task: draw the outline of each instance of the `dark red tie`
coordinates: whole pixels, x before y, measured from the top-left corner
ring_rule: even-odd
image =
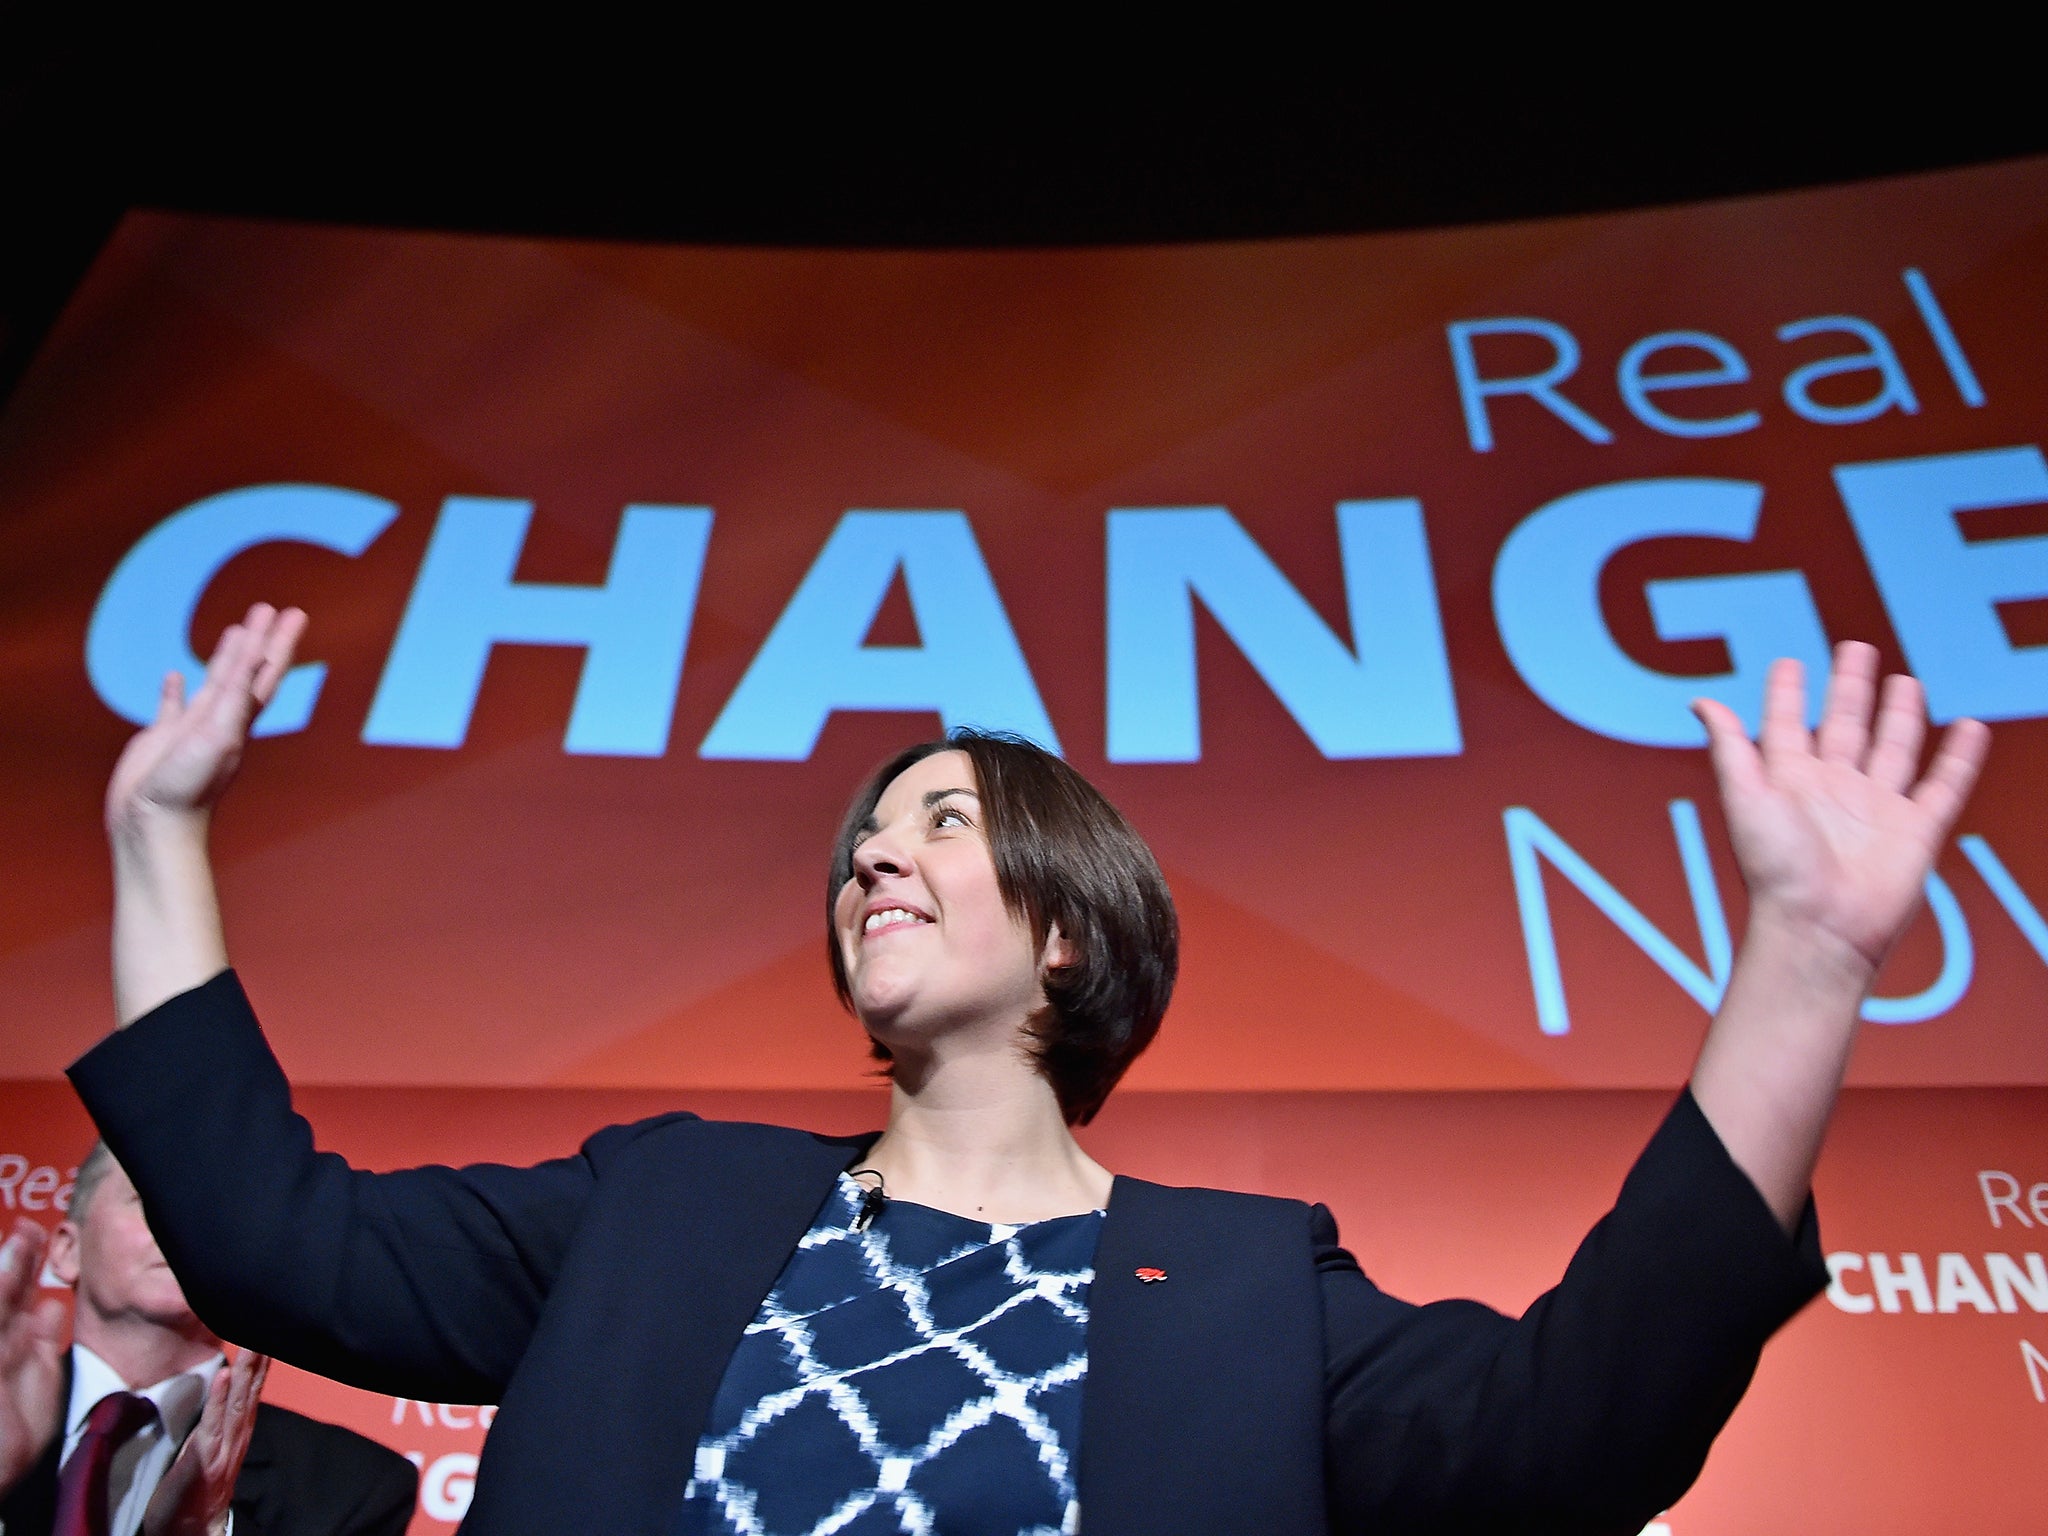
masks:
[[[90,1410],[80,1442],[61,1468],[52,1536],[109,1536],[109,1473],[116,1451],[156,1417],[156,1407],[147,1399],[124,1391],[103,1396]]]

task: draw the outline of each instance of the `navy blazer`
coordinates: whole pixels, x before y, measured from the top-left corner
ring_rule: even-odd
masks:
[[[1748,1380],[1763,1340],[1826,1282],[1810,1210],[1791,1243],[1687,1096],[1683,1095],[1557,1287],[1516,1321],[1470,1301],[1412,1307],[1375,1289],[1338,1242],[1328,1211],[1296,1201],[1115,1180],[1091,1287],[1078,1491],[1089,1536],[1315,1536],[1334,1530],[1634,1531],[1687,1487]],[[71,1068],[79,1092],[144,1199],[152,1227],[199,1314],[222,1336],[371,1391],[432,1400],[499,1403],[465,1529],[476,1534],[672,1530],[727,1358],[835,1182],[872,1141],[673,1114],[597,1132],[575,1156],[524,1169],[485,1165],[367,1175],[317,1151],[232,973],[224,973],[108,1039]],[[1168,1284],[1141,1284],[1138,1266],[1166,1269]]]

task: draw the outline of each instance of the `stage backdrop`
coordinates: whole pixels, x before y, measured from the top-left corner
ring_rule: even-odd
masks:
[[[2034,809],[2048,754],[2048,161],[1859,186],[1597,218],[1361,238],[1057,252],[778,252],[515,241],[138,214],[121,227],[0,420],[0,663],[7,691],[0,849],[0,1205],[54,1222],[89,1130],[56,1076],[108,1023],[101,785],[159,684],[255,598],[306,606],[313,627],[216,832],[234,952],[324,1138],[368,1163],[553,1155],[605,1120],[678,1106],[851,1129],[878,1118],[859,1035],[832,1002],[823,961],[823,855],[853,782],[894,747],[964,722],[1015,729],[1058,748],[1130,813],[1166,865],[1185,925],[1184,979],[1160,1040],[1091,1136],[1129,1172],[1325,1198],[1390,1289],[1523,1305],[1559,1270],[1691,1062],[1744,914],[1689,698],[1706,692],[1753,714],[1766,662],[1861,635],[1924,677],[1936,717],[1994,721],[1994,761],[1875,1000],[1820,1188],[1836,1286],[1780,1340],[1699,1487],[1666,1518],[1675,1535],[2038,1525],[2048,1416],[2048,861]],[[282,1372],[272,1395],[372,1431],[425,1462],[420,1532],[458,1518],[483,1413],[366,1397]]]

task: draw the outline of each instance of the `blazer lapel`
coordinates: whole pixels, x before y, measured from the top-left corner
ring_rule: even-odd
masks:
[[[693,1470],[694,1454],[728,1361],[790,1255],[826,1199],[836,1176],[866,1150],[874,1138],[827,1138],[776,1127],[690,1122],[648,1142],[607,1172],[489,1439],[471,1517],[476,1529],[655,1531],[670,1530]],[[548,1431],[561,1420],[535,1401],[567,1392],[580,1394],[603,1409],[585,1437],[566,1443]],[[515,1504],[501,1504],[498,1490],[523,1489]]]
[[[1323,1531],[1321,1316],[1305,1210],[1298,1203],[1116,1179],[1100,1242],[1090,1301],[1079,1489],[1083,1530],[1117,1536],[1193,1536],[1197,1533],[1309,1536]]]
[[[675,1261],[652,1276],[650,1302],[673,1336],[666,1342],[681,1369],[664,1372],[673,1397],[666,1409],[685,1430],[684,1460],[691,1458],[730,1358],[802,1236],[816,1218],[840,1172],[853,1165],[875,1138],[852,1141],[790,1133],[776,1127],[724,1126],[736,1144],[723,1177],[686,1181],[672,1190],[681,1233],[733,1234],[738,1241],[681,1243]]]

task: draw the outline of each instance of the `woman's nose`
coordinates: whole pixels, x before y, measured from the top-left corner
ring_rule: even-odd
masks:
[[[855,876],[865,885],[870,885],[882,875],[901,875],[910,872],[911,860],[901,842],[886,828],[867,836],[854,848],[852,858]]]

